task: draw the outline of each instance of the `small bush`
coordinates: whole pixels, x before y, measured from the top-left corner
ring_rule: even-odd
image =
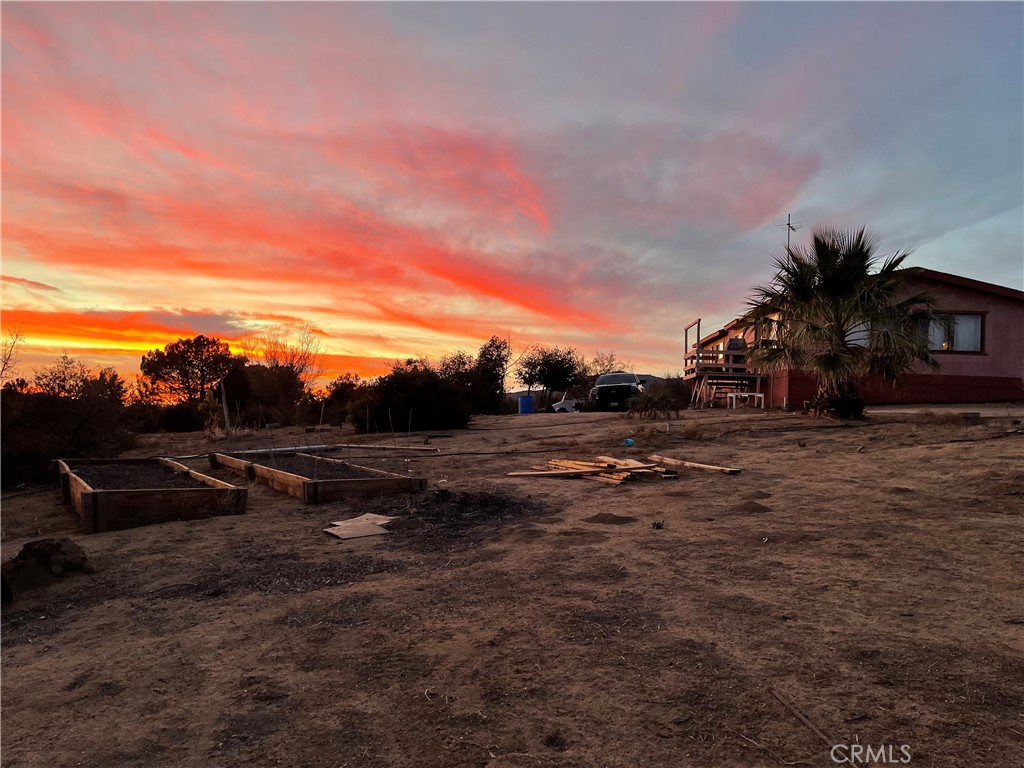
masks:
[[[688,406],[690,398],[690,386],[688,382],[684,382],[681,377],[669,377],[665,381],[656,383],[646,389],[636,397],[631,399],[630,404],[629,416],[664,420],[670,419],[673,412],[678,419],[682,409]]]
[[[113,456],[133,446],[135,438],[125,426],[124,409],[121,403],[102,397],[64,397],[48,394],[5,391],[0,399],[2,418],[0,449],[2,454],[3,486],[10,487],[23,483],[43,482],[49,479],[49,463],[52,459],[63,458]]]
[[[371,385],[360,387],[350,396],[348,407],[350,420],[357,431],[400,432],[409,430],[452,429],[464,428],[470,421],[471,407],[459,387],[443,379],[432,369],[420,363],[397,364],[392,372]]]

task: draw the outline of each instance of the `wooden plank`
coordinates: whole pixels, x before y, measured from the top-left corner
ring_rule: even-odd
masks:
[[[70,470],[66,463],[62,460],[54,460],[51,464],[52,470],[56,473],[57,483],[61,490],[63,504],[71,504],[69,477]]]
[[[78,465],[96,465],[119,464],[125,464],[129,465],[136,464],[148,464],[154,461],[153,457],[141,458],[82,458],[64,459],[65,463],[73,470],[73,466]]]
[[[222,488],[227,489],[236,488],[232,484],[209,476],[187,467],[187,466],[169,458],[158,458],[157,461],[162,465],[167,467],[177,473],[187,473],[190,478],[215,488]]]
[[[376,478],[341,480],[331,480],[309,481],[317,486],[315,497],[317,503],[339,500],[352,495],[366,496],[370,495],[406,493],[421,489],[418,482],[419,478],[410,478],[394,477],[392,478]]]
[[[234,489],[237,487],[232,484],[206,475],[194,470],[189,470],[189,476],[193,479],[204,483],[216,489]]]
[[[583,469],[576,469],[554,470],[538,471],[534,470],[509,472],[506,476],[515,477],[527,477],[531,476],[542,477],[559,477],[580,476],[590,474],[597,474],[608,473],[609,467],[599,467],[601,468]],[[639,469],[648,469],[656,467],[656,464],[645,464],[634,468]]]
[[[96,530],[115,530],[181,520],[197,520],[229,514],[244,514],[247,491],[241,488],[212,489],[170,489],[144,490],[96,491],[92,495],[96,502],[97,521]]]
[[[256,478],[275,489],[303,499],[306,494],[304,487],[309,480],[301,476],[253,463],[252,467]]]
[[[218,453],[213,453],[209,455],[209,461],[213,469],[222,466],[242,474],[248,481],[255,481],[256,477],[253,463],[239,458]]]
[[[635,470],[635,474],[639,476],[643,476],[649,479],[659,479],[669,477],[673,478],[679,476],[676,471],[667,469],[663,467],[655,467],[651,469],[638,469],[643,463],[633,459],[619,459],[614,457],[604,456],[598,456],[597,460],[611,462],[620,467],[628,469]]]
[[[168,468],[177,473],[190,471],[188,467],[170,458],[157,458],[156,460],[159,464]]]
[[[601,463],[554,459],[547,462],[553,468],[576,469],[615,469],[616,465],[609,463]]]
[[[190,489],[134,489],[108,490],[93,492],[101,499],[105,514],[109,517],[122,517],[133,516],[142,518],[159,516],[184,509],[204,509],[217,510],[222,495],[228,506],[234,506],[236,497],[233,491],[240,491],[245,489],[232,489],[230,493],[219,489],[192,488]]]
[[[69,470],[66,474],[68,486],[69,503],[72,505],[80,520],[83,533],[93,533],[96,529],[94,491],[86,482]]]
[[[634,459],[624,459],[608,456],[597,456],[595,460],[620,467],[638,467],[643,465],[643,462],[640,462]]]
[[[696,469],[708,471],[716,471],[731,475],[738,474],[743,470],[736,468],[719,466],[686,461],[655,455],[648,456],[649,460],[667,464],[671,466],[676,466],[691,469]]]

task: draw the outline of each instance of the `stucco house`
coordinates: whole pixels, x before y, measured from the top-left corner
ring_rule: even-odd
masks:
[[[931,323],[927,331],[932,352],[940,367],[935,370],[921,364],[896,384],[872,380],[860,382],[860,392],[868,404],[902,403],[958,403],[1024,400],[1024,291],[923,268],[910,268],[909,290],[928,292],[935,302],[934,311],[944,319]],[[753,331],[736,320],[711,334],[700,338],[700,320],[683,331],[686,348],[684,377],[693,381],[695,406],[722,399],[728,392],[761,392],[767,405],[799,407],[815,395],[816,385],[813,376],[803,370],[760,371],[745,362],[746,349],[754,342]],[[691,344],[690,331],[695,331]]]

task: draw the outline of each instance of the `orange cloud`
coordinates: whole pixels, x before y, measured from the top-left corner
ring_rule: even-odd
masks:
[[[58,292],[61,290],[54,286],[31,280],[8,275],[1,275],[0,281],[11,284],[35,290],[41,290],[51,292]]]
[[[87,347],[101,341],[106,342],[116,348],[146,350],[164,345],[178,338],[197,335],[184,316],[180,325],[171,325],[154,321],[144,312],[86,312],[70,310],[44,311],[15,308],[6,308],[2,317],[4,328],[21,327],[25,336],[34,341],[43,341],[52,346]]]

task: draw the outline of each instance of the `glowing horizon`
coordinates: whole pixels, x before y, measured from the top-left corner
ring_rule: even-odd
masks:
[[[710,329],[737,316],[753,286],[768,279],[787,215],[810,225],[869,226],[889,252],[911,246],[913,264],[1024,288],[1024,14],[1019,4],[640,4],[453,4],[241,3],[51,4],[7,2],[2,5],[3,330],[21,327],[27,340],[19,373],[26,377],[64,351],[94,369],[111,365],[130,379],[145,352],[200,333],[232,343],[267,324],[312,325],[322,332],[332,377],[345,372],[379,376],[397,359],[476,351],[490,336],[616,354],[642,372],[660,375],[682,369],[682,329],[699,316]]]

